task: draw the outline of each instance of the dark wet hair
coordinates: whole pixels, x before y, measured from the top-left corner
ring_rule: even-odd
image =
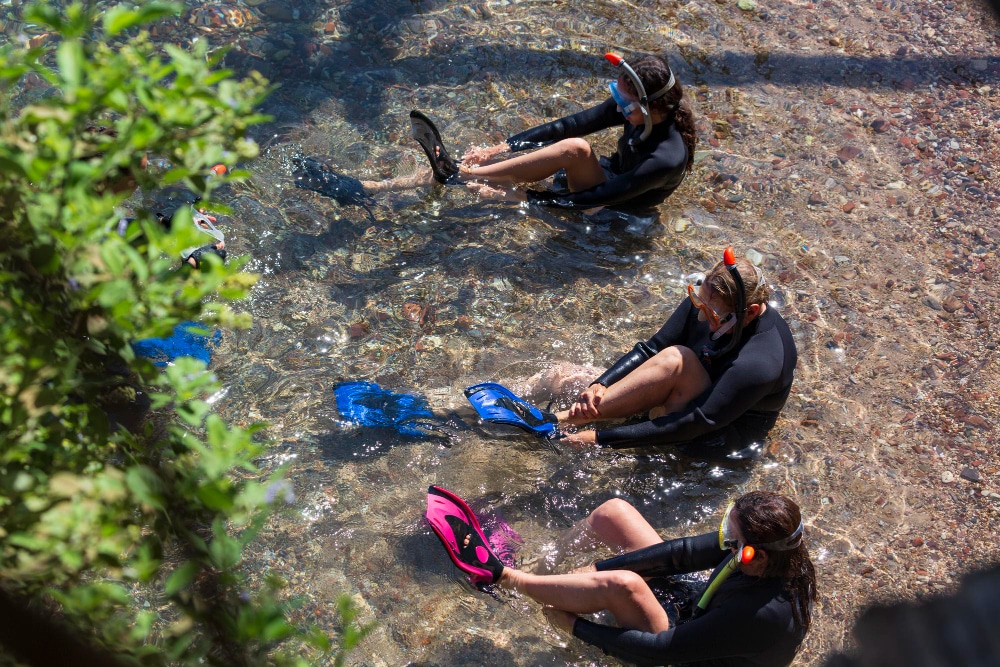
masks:
[[[692,111],[684,97],[684,89],[675,74],[675,84],[660,98],[649,103],[652,110],[673,115],[673,120],[682,137],[688,152],[686,169],[690,171],[693,165],[695,148],[697,144],[697,135]],[[641,58],[635,64],[629,63],[637,74],[648,95],[652,95],[663,88],[669,81],[671,73],[666,57],[649,55]],[[626,76],[624,82],[628,93],[639,96],[630,79]]]
[[[744,257],[740,257],[736,261],[737,270],[744,283],[746,303],[747,307],[754,304],[764,304],[770,299],[770,293],[763,272]],[[738,286],[723,262],[719,261],[706,275],[705,282],[712,291],[719,295],[724,302],[731,307],[735,305]]]
[[[747,544],[752,545],[763,544],[787,538],[796,530],[801,521],[800,510],[796,503],[786,496],[768,491],[753,491],[742,496],[735,502],[734,511],[736,520]],[[792,596],[794,617],[807,633],[811,623],[811,606],[817,595],[815,571],[803,539],[796,548],[787,551],[767,550],[768,562],[762,577],[785,579],[786,591]]]

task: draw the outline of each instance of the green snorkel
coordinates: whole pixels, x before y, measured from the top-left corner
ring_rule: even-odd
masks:
[[[738,570],[739,562],[735,553],[731,553],[727,557],[717,574],[711,580],[696,605],[695,614],[703,613],[707,608],[709,603],[723,582],[732,574]]]

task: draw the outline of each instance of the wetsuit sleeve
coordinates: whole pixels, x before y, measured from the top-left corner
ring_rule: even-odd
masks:
[[[655,355],[660,351],[675,344],[682,339],[691,310],[691,304],[689,299],[685,299],[661,328],[652,338],[645,342],[637,343],[635,347],[604,372],[594,383],[601,384],[608,387],[625,377],[647,360]]]
[[[534,204],[564,209],[586,209],[601,206],[611,206],[629,201],[651,190],[665,188],[673,182],[679,170],[683,169],[687,162],[687,151],[679,134],[674,141],[664,141],[656,150],[642,158],[636,166],[630,170],[614,175],[601,184],[589,189],[567,193],[531,190],[526,191],[527,201]]]
[[[580,618],[573,626],[573,634],[580,639],[601,649],[607,654],[642,665],[658,665],[707,661],[759,654],[772,648],[787,637],[791,620],[788,605],[763,604],[760,594],[747,590],[745,595],[728,599],[725,604],[711,608],[705,613],[682,624],[659,633],[608,627]]]
[[[576,621],[573,628],[573,636],[602,649],[605,653],[639,665],[659,665],[713,660],[754,654],[767,649],[781,636],[782,628],[755,614],[755,610],[745,605],[733,605],[713,609],[698,617],[663,632],[651,633],[601,625],[581,618]]]
[[[616,111],[616,103],[610,98],[604,103],[577,113],[530,129],[508,138],[506,142],[512,152],[543,147],[566,138],[579,137],[623,123],[622,115]]]
[[[673,539],[615,557],[599,561],[594,565],[598,571],[619,570],[627,570],[638,573],[644,577],[670,576],[715,568],[728,552],[720,551],[718,535],[715,531],[703,535]]]
[[[783,369],[783,350],[780,346],[780,340],[776,337],[753,337],[740,351],[738,358],[706,392],[692,403],[688,409],[655,419],[597,431],[597,443],[603,447],[622,448],[646,445],[689,441],[727,426],[771,392]]]

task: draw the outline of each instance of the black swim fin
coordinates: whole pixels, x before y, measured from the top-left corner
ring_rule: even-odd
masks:
[[[370,219],[374,222],[374,217],[370,207],[377,203],[367,195],[362,184],[358,179],[336,172],[317,160],[307,157],[294,157],[292,161],[296,187],[313,191],[333,199],[340,205],[352,205],[359,206],[365,209]]]
[[[444,146],[439,132],[434,124],[421,111],[411,110],[410,117],[412,135],[424,151],[429,161],[435,180],[443,184],[455,183],[454,176],[459,173],[459,167],[457,162],[451,158]]]

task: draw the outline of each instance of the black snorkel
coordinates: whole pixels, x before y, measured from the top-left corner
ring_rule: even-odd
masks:
[[[735,323],[730,332],[730,339],[722,349],[714,349],[706,346],[702,351],[702,357],[706,364],[710,363],[713,358],[726,354],[738,344],[741,338],[747,311],[745,283],[737,269],[735,254],[732,247],[727,247],[724,252],[724,265],[732,277],[737,287],[733,303],[735,318]]]
[[[606,53],[604,57],[614,66],[622,67],[632,83],[639,97],[639,107],[643,116],[645,127],[638,140],[643,141],[652,133],[653,123],[648,107],[648,102],[658,99],[667,93],[675,85],[675,79],[671,69],[669,80],[665,86],[650,96],[648,96],[639,77],[623,58],[611,53]]]

